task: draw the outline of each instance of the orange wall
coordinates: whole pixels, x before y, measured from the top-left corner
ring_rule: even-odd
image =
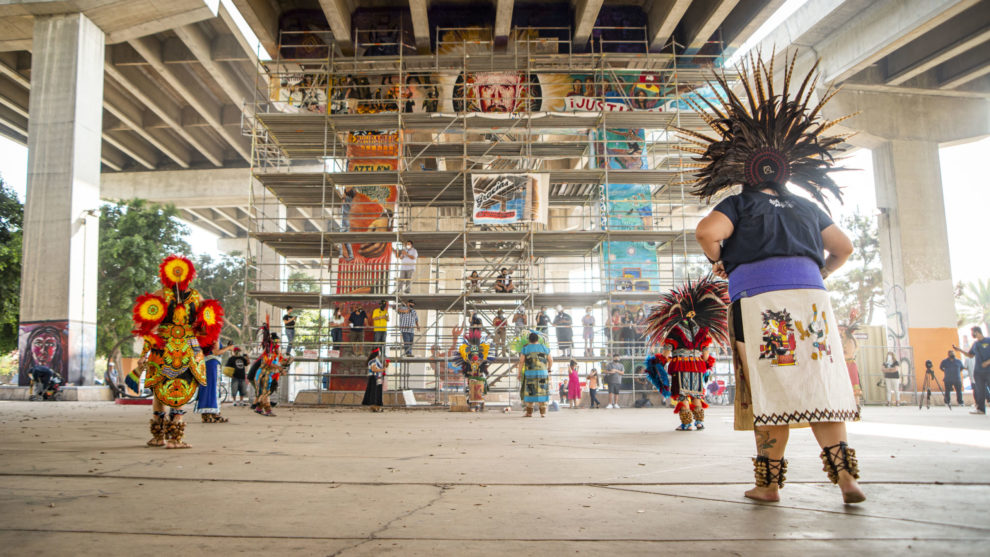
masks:
[[[909,337],[915,360],[915,376],[919,389],[923,383],[925,371],[925,360],[932,360],[934,370],[938,371],[939,364],[947,355],[947,351],[952,349],[952,345],[959,342],[957,328],[909,328]],[[935,376],[941,381],[943,375],[939,371]]]

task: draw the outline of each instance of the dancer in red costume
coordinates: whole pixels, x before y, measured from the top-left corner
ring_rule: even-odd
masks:
[[[645,361],[648,379],[663,395],[669,393],[675,403],[674,412],[680,416],[681,423],[676,429],[680,431],[704,430],[704,411],[708,406],[704,399],[705,387],[716,360],[711,353],[712,344],[728,346],[727,306],[728,308],[727,284],[709,275],[696,282],[691,282],[666,294],[647,319],[648,325],[647,334],[652,343],[662,346],[661,352],[650,357]]]

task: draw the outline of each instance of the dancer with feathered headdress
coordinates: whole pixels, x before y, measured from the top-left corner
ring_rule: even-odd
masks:
[[[704,411],[708,406],[704,399],[705,386],[716,361],[710,350],[713,343],[724,347],[728,345],[727,314],[728,299],[726,284],[709,275],[696,282],[688,283],[667,293],[647,318],[647,334],[652,344],[661,345],[661,352],[648,357],[645,363],[648,380],[664,395],[669,394],[675,403],[674,412],[680,416],[681,422],[677,431],[704,430]]]
[[[133,310],[134,334],[143,337],[144,345],[138,366],[146,371],[144,386],[154,392],[153,417],[150,424],[152,439],[147,442],[147,446],[164,446],[168,448],[189,448],[188,444],[183,441],[185,426],[182,407],[196,395],[199,387],[207,385],[206,366],[202,347],[212,347],[217,343],[223,323],[223,308],[217,300],[203,300],[198,291],[188,287],[195,276],[195,269],[191,261],[182,256],[170,255],[160,264],[159,275],[163,288],[151,294],[146,293],[138,297]],[[170,407],[169,416],[165,411],[166,406]]]
[[[754,460],[756,484],[745,496],[762,501],[777,501],[787,471],[784,453],[790,427],[811,427],[822,448],[821,457],[830,480],[839,485],[847,504],[866,499],[857,484],[858,468],[855,451],[847,446],[844,421],[858,419],[859,411],[843,360],[841,339],[823,279],[842,265],[853,251],[851,242],[826,213],[825,194],[841,201],[841,191],[831,177],[833,154],[844,138],[824,133],[842,119],[827,121],[820,117],[822,108],[837,92],[826,87],[817,103],[811,100],[819,79],[816,62],[795,91],[791,91],[796,55],[786,65],[780,90],[775,89],[774,62],[752,57],[742,71],[739,96],[723,74],[712,85],[717,101],[700,98],[705,107],[695,105],[714,133],[714,137],[687,130],[679,130],[702,149],[687,148],[698,155],[699,167],[692,193],[709,200],[719,197],[728,188],[743,186],[740,193],[726,197],[697,225],[696,237],[718,276],[728,278],[730,325],[736,364],[736,429],[755,429],[757,456]],[[801,187],[814,201],[791,194],[788,183]]]

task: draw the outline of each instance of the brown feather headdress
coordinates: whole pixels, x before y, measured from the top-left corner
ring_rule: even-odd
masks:
[[[707,329],[713,341],[720,346],[727,347],[729,343],[727,313],[729,301],[727,283],[717,279],[711,273],[696,281],[690,281],[671,290],[661,297],[659,304],[652,309],[646,321],[647,325],[646,336],[652,343],[661,344],[675,328],[686,322],[691,322],[698,327]]]
[[[676,128],[689,141],[704,148],[703,155],[693,159],[706,164],[696,175],[691,193],[707,200],[727,188],[740,184],[754,186],[764,184],[786,194],[785,183],[790,182],[808,191],[826,210],[824,191],[841,201],[841,190],[827,173],[842,169],[832,168],[835,161],[831,153],[846,137],[822,135],[826,130],[850,116],[828,121],[820,117],[821,109],[839,90],[829,86],[817,104],[808,106],[819,78],[817,61],[802,81],[798,90],[791,95],[790,87],[797,54],[786,65],[782,91],[775,92],[773,82],[774,61],[772,56],[768,67],[761,58],[750,55],[749,62],[740,66],[740,78],[745,100],[733,92],[724,74],[714,73],[715,83],[709,82],[720,107],[703,96],[684,100],[698,112],[718,137],[714,138],[691,130]],[[684,147],[691,152],[699,153],[701,149]]]

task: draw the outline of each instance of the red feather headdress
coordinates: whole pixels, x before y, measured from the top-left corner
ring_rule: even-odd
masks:
[[[724,347],[729,345],[727,317],[727,312],[729,301],[727,283],[716,279],[713,275],[709,274],[695,282],[689,281],[685,284],[666,293],[661,299],[660,303],[652,309],[647,319],[647,336],[654,343],[660,343],[680,324],[689,321],[700,328],[707,328],[714,342]]]
[[[165,287],[170,289],[174,286],[178,285],[179,290],[183,291],[187,289],[190,283],[195,276],[196,272],[193,263],[187,258],[183,256],[173,254],[165,258],[161,264],[159,270],[159,276],[162,283]]]
[[[198,314],[195,323],[195,328],[203,334],[197,338],[201,346],[208,346],[213,344],[218,339],[223,326],[223,321],[224,311],[220,303],[217,300],[210,299],[202,301],[199,305]]]

